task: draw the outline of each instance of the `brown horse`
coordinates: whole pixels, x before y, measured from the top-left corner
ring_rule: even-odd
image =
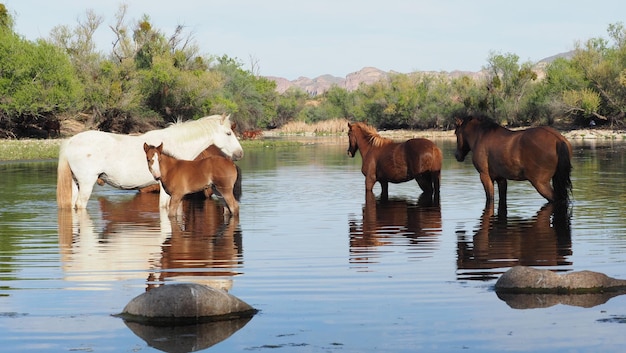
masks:
[[[199,160],[214,156],[229,158],[221,149],[214,145],[210,145],[210,146],[203,150],[194,160]],[[139,189],[139,193],[150,193],[154,192],[158,193],[160,190],[160,184],[156,183]],[[193,194],[189,196],[200,198],[210,198],[213,193],[213,188],[208,188],[204,190]],[[235,185],[235,189],[241,190],[241,170],[239,166],[235,164],[237,171],[237,180]],[[98,184],[102,186],[106,183],[98,178]]]
[[[188,194],[198,192],[213,187],[223,198],[226,205],[224,213],[228,211],[231,215],[238,216],[239,212],[239,201],[241,194],[241,189],[235,188],[238,175],[237,168],[233,161],[227,157],[213,156],[199,160],[191,161],[177,159],[163,152],[163,143],[156,147],[144,143],[144,149],[149,169],[154,178],[160,181],[166,193],[171,196],[168,215],[175,216],[183,197]]]
[[[457,140],[457,148],[455,154],[457,161],[462,162],[468,153],[472,150],[472,161],[479,174],[486,193],[487,204],[493,204],[494,196],[494,181],[498,184],[499,203],[506,205],[507,180],[528,180],[542,196],[550,202],[568,201],[572,186],[570,181],[572,149],[571,144],[557,131],[548,127],[538,127],[517,131],[510,130],[499,125],[489,118],[483,116],[457,118],[455,132]]]
[[[380,136],[374,128],[363,123],[348,123],[349,146],[347,152],[353,158],[359,149],[362,159],[362,172],[365,177],[365,192],[371,192],[375,183],[379,182],[381,186],[381,199],[388,199],[388,183],[400,183],[415,179],[423,192],[431,195],[438,199],[440,190],[440,176],[442,164],[442,154],[440,149],[430,140],[418,138],[399,143],[387,138]]]

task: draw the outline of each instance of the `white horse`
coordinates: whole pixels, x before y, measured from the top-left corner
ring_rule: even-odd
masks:
[[[141,135],[122,135],[97,131],[86,131],[75,135],[62,144],[59,155],[57,187],[57,203],[59,208],[85,209],[94,185],[99,179],[114,187],[122,189],[136,189],[157,183],[147,167],[146,157],[143,148],[144,143],[155,145],[165,144],[168,153],[180,159],[192,160],[205,149],[212,144],[218,147],[228,156],[235,160],[243,158],[243,150],[233,131],[235,125],[230,123],[230,116],[214,115],[195,120],[174,124],[164,129],[154,130]],[[167,207],[169,197],[161,187],[160,206]]]

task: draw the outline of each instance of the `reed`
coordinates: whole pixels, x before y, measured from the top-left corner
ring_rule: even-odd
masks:
[[[287,123],[279,129],[279,132],[283,134],[313,134],[318,135],[347,133],[348,129],[347,125],[349,121],[346,119],[331,119],[310,124],[300,121],[295,121]]]

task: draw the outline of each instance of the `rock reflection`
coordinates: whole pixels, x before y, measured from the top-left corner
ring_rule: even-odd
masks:
[[[606,303],[611,298],[621,295],[626,294],[624,291],[612,291],[608,292],[584,294],[570,294],[566,295],[552,294],[531,294],[497,293],[498,298],[507,303],[508,306],[514,309],[524,309],[547,308],[559,304],[589,308]]]
[[[183,204],[183,217],[179,220],[169,219],[165,210],[159,211],[158,194],[138,193],[128,200],[118,201],[100,200],[100,210],[93,219],[87,210],[74,211],[61,209],[58,213],[59,239],[62,267],[67,281],[92,282],[93,289],[102,288],[102,282],[142,278],[147,282],[147,290],[170,280],[200,283],[224,289],[232,288],[232,279],[242,262],[242,241],[238,219],[224,219],[222,206],[213,200],[186,200]]]
[[[142,339],[150,346],[161,351],[174,353],[183,352],[192,352],[202,350],[210,347],[226,339],[243,327],[252,319],[250,318],[244,318],[235,320],[221,321],[194,325],[172,326],[151,326],[125,321],[125,323],[133,333]]]
[[[417,202],[404,199],[377,200],[373,193],[366,193],[366,200],[363,208],[361,220],[349,220],[350,238],[350,263],[362,265],[376,263],[384,251],[379,247],[399,245],[410,247],[411,253],[420,258],[430,257],[435,247],[438,243],[438,236],[442,231],[441,209],[439,203],[430,197],[422,195]]]
[[[555,205],[550,202],[541,208],[534,217],[530,219],[508,218],[506,206],[499,205],[498,214],[494,216],[493,207],[486,206],[480,221],[480,226],[476,233],[471,237],[462,232],[457,232],[457,275],[458,279],[488,280],[495,279],[510,267],[518,265],[531,266],[555,266],[572,265],[568,258],[572,253],[570,219],[570,208],[566,205]]]

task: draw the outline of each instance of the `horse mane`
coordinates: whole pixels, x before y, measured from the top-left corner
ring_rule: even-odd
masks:
[[[494,119],[484,114],[476,114],[472,115],[467,115],[461,118],[464,124],[474,119],[479,122],[479,128],[484,131],[491,131],[496,129],[502,127],[501,125],[497,123]]]
[[[216,131],[218,126],[222,123],[222,119],[229,119],[229,116],[213,115],[194,120],[182,121],[180,119],[163,129],[167,134],[167,136],[175,140],[184,139],[192,140],[198,138],[203,138],[204,136],[211,135]]]
[[[361,130],[365,138],[371,146],[375,147],[379,147],[388,143],[392,142],[392,140],[387,138],[380,135],[375,128],[364,123],[356,123],[352,125],[358,126]]]

